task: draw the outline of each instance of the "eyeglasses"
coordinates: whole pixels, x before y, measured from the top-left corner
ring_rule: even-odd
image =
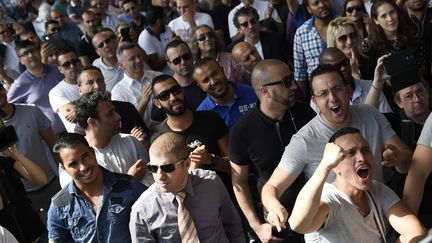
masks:
[[[53,28],[52,27],[51,32],[55,33],[53,32],[57,32],[61,29],[59,28]]]
[[[350,40],[355,40],[357,37],[357,33],[355,32],[350,32],[350,33],[343,35],[342,35],[337,38],[339,40],[337,41],[343,42],[347,41],[348,38],[352,39]]]
[[[282,79],[283,80],[276,81],[269,83],[263,85],[263,87],[268,86],[272,86],[280,84],[283,84],[286,88],[290,88],[292,84],[293,80],[293,75],[289,75],[291,76],[287,76]]]
[[[250,25],[248,24],[253,25],[254,25],[258,23],[258,19],[256,18],[254,18],[248,21],[242,22],[244,23],[239,23],[240,26],[244,28],[246,28]]]
[[[34,54],[38,51],[36,49],[32,48],[30,49],[29,49],[21,53],[19,56],[20,57],[28,56],[30,54]]]
[[[60,65],[62,67],[66,69],[72,68],[71,67],[72,65],[76,66],[79,62],[80,64],[80,60],[78,59],[72,59],[72,60],[64,62],[64,63]]]
[[[106,45],[110,44],[112,41],[116,39],[116,36],[114,35],[112,35],[110,36],[106,39],[97,45],[97,48],[101,49],[102,48]]]
[[[183,59],[185,61],[189,61],[192,57],[191,53],[186,53],[182,55],[176,58],[175,58],[171,61],[170,62],[175,65],[177,65],[181,63],[181,59]]]
[[[213,33],[212,32],[209,32],[202,34],[198,36],[197,40],[201,42],[205,41],[206,40],[210,40],[214,38],[215,37]]]
[[[179,85],[174,85],[174,86],[167,90],[163,91],[156,96],[155,95],[155,99],[157,99],[161,101],[167,101],[170,97],[171,94],[176,95],[180,94],[183,91],[181,86]]]
[[[353,10],[361,11],[363,12],[364,11],[364,7],[360,5],[358,6],[354,6],[348,7],[346,8],[346,12],[351,13],[355,11]]]
[[[341,94],[341,93],[345,92],[347,87],[345,85],[341,86],[334,86],[334,87],[329,89],[323,90],[318,94],[314,94],[312,95],[318,98],[322,98],[323,99],[328,97],[330,93],[330,92],[334,95],[336,96]]]
[[[185,161],[187,159],[183,159],[179,161],[171,164],[167,164],[158,166],[156,165],[151,165],[149,162],[147,165],[148,170],[153,173],[157,173],[157,172],[159,168],[165,173],[170,173],[174,171],[176,167],[175,167],[176,165],[181,163]]]
[[[411,103],[415,101],[415,100],[417,96],[417,99],[423,98],[427,96],[427,94],[425,90],[420,90],[420,91],[413,93],[408,94],[405,96],[403,98],[404,101],[409,102]]]

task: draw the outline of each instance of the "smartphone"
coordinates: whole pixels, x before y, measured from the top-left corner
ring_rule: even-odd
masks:
[[[130,27],[125,27],[127,28],[124,28],[120,30],[122,39],[125,41],[131,42],[132,40],[130,34]]]

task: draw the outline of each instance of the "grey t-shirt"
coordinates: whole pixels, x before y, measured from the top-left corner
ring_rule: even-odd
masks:
[[[21,153],[29,158],[42,168],[49,180],[55,177],[56,174],[49,163],[40,134],[45,131],[51,126],[51,122],[43,112],[35,105],[19,104],[14,104],[15,111],[11,118],[5,120],[5,125],[11,125],[15,127],[18,139],[17,146]],[[26,179],[22,179],[24,186],[27,191],[33,191],[41,188],[43,186],[38,186],[33,184]]]
[[[374,213],[379,213],[374,209],[372,199],[366,195],[370,210],[369,215],[363,218],[358,211],[356,206],[347,195],[332,184],[326,183],[323,188],[323,192],[321,196],[321,201],[329,206],[329,213],[323,227],[316,232],[304,235],[306,243],[349,242],[355,243],[356,242],[361,243],[365,242],[372,243],[382,243],[381,238],[376,221],[374,219]],[[380,214],[383,215],[394,205],[401,200],[398,197],[390,188],[379,182],[373,181],[370,186],[369,191],[375,203]]]
[[[432,148],[432,112],[428,117],[424,125],[419,138],[417,144],[420,144],[430,148]]]
[[[307,178],[311,177],[321,161],[325,145],[329,139],[336,131],[325,124],[321,117],[318,115],[298,131],[293,137],[283,153],[279,166],[286,170],[289,174],[300,174],[303,170]],[[388,140],[395,135],[395,133],[386,119],[378,110],[371,106],[366,105],[354,106],[350,107],[352,115],[352,122],[350,126],[359,129],[362,134],[367,140],[375,158],[376,164],[375,168],[374,179],[384,182],[381,163],[382,159],[383,146],[384,142]],[[326,182],[332,182],[335,177],[335,173],[331,172]]]

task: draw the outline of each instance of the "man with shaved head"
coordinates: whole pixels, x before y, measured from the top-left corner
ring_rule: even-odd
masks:
[[[243,74],[241,78],[239,79],[238,83],[243,83],[250,84],[251,82],[251,74],[253,70],[253,69],[262,59],[255,47],[250,44],[251,43],[245,42],[241,42],[237,44],[236,44],[232,50],[232,55],[233,59],[237,62],[237,66],[238,66],[244,70]]]
[[[155,182],[136,202],[133,206],[129,226],[131,233],[132,242],[219,242],[223,243],[234,242],[244,243],[245,241],[239,216],[230,199],[229,195],[219,177],[213,171],[198,169],[190,170],[191,161],[190,154],[191,150],[188,146],[185,138],[181,135],[168,132],[158,137],[152,144],[150,148],[150,163],[146,166],[153,174]]]
[[[346,56],[341,50],[335,47],[329,47],[322,52],[319,57],[319,65],[325,64],[334,65],[339,67],[344,75],[346,80],[349,82],[349,86],[351,89],[352,94],[350,104],[355,104],[357,105],[367,103],[365,104],[377,105],[377,109],[383,113],[392,112],[392,109],[390,107],[384,94],[380,91],[381,95],[374,96],[374,100],[370,100],[366,103],[366,98],[368,94],[372,87],[372,80],[362,80],[354,79],[351,73],[351,67],[349,59]],[[318,113],[319,111],[316,105],[311,101],[311,107]]]
[[[313,111],[307,104],[295,102],[295,93],[297,86],[293,78],[292,72],[286,63],[275,59],[268,59],[258,63],[252,73],[252,84],[259,100],[258,105],[241,118],[233,129],[230,138],[229,145],[232,180],[234,191],[239,204],[250,226],[262,242],[267,242],[276,238],[272,233],[272,226],[264,221],[261,210],[257,213],[254,208],[253,197],[259,194],[251,192],[248,182],[248,176],[249,166],[255,167],[257,172],[257,187],[259,192],[272,173],[280,160],[285,147],[289,142],[293,134],[315,116]],[[286,198],[292,198],[290,202],[282,200],[287,208],[292,208],[296,194],[301,187],[304,179],[300,178],[294,187],[283,196],[290,195]],[[282,237],[290,242],[301,242],[302,236],[287,231]]]

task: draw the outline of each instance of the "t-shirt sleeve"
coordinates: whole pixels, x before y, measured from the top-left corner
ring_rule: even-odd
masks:
[[[237,127],[236,125],[232,130],[230,134],[229,143],[229,159],[234,163],[240,165],[249,165],[251,162],[248,155],[247,150],[247,141],[242,135],[242,131],[245,131],[239,127],[239,123],[237,123]]]
[[[420,136],[418,140],[418,144],[419,144],[432,148],[432,114],[430,114],[425,123]]]
[[[54,112],[58,113],[59,109],[63,106],[67,104],[72,102],[60,92],[58,92],[58,90],[54,88],[49,92],[49,100],[52,108]]]
[[[306,145],[303,139],[301,139],[299,135],[294,135],[291,140],[289,144],[285,147],[285,149],[278,166],[279,166],[285,170],[286,172],[296,174],[300,174],[304,169],[306,165],[306,161],[301,158],[304,158],[307,152]]]
[[[138,43],[141,48],[145,51],[147,55],[150,55],[154,53],[157,53],[155,46],[149,37],[149,34],[147,30],[144,30],[140,36],[139,35]]]
[[[36,106],[33,107],[35,107],[34,112],[34,117],[36,118],[38,126],[38,130],[41,132],[45,131],[47,129],[51,126],[51,122],[47,116]]]
[[[394,191],[387,186],[379,182],[375,181],[374,182],[374,190],[372,191],[372,195],[377,204],[379,204],[384,215],[393,205],[400,201],[400,199]]]

